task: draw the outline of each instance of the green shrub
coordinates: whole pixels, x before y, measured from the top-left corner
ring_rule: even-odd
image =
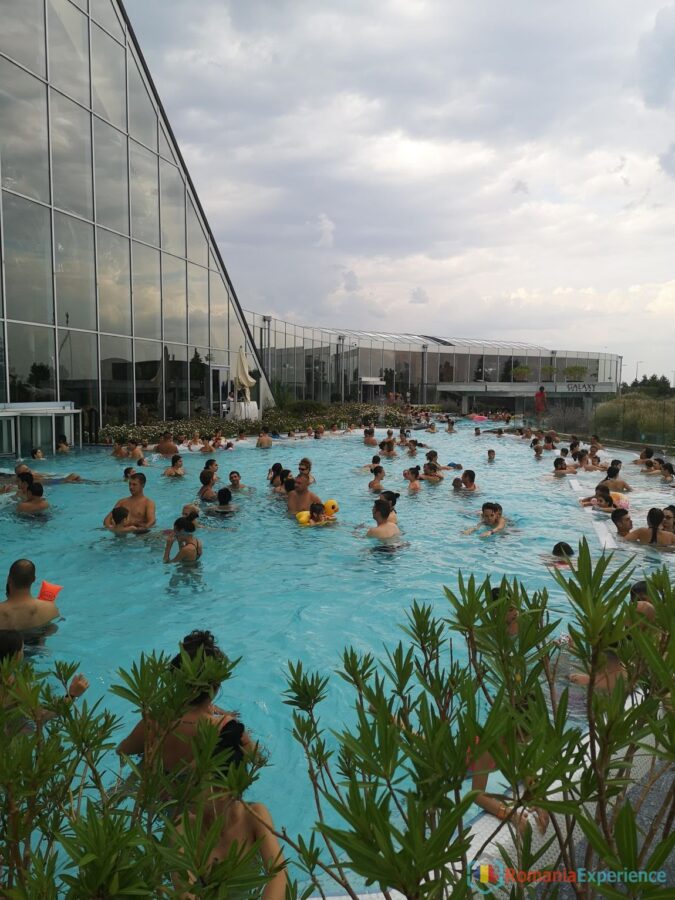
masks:
[[[503,581],[495,599],[490,582],[460,576],[457,593],[447,590],[447,615],[434,615],[430,606],[413,603],[403,630],[404,638],[381,659],[347,647],[337,674],[352,696],[352,709],[346,723],[321,721],[321,706],[332,687],[327,675],[305,671],[301,662],[289,663],[285,701],[292,708],[292,734],[303,750],[315,801],[313,828],[300,836],[288,834],[280,821],[275,829],[309,883],[302,895],[338,893],[357,899],[358,878],[386,893],[395,890],[412,900],[478,896],[466,878],[473,827],[468,815],[476,793],[466,785],[468,759],[476,745],[490,753],[510,788],[510,812],[503,820],[490,816],[485,846],[498,847],[507,866],[533,870],[552,847],[556,866],[591,870],[660,869],[675,845],[671,824],[675,792],[670,776],[675,749],[671,698],[675,689],[675,596],[666,568],[647,578],[656,621],[648,623],[628,599],[632,572],[603,556],[593,564],[586,542],[581,544],[575,570],[553,572],[571,610],[569,653],[578,669],[588,675],[584,727],[568,718],[569,689],[555,683],[562,648],[553,639],[560,623],[545,591],[529,594],[521,583]],[[176,831],[175,810],[192,809],[198,824],[204,811],[204,787],[214,787],[240,798],[257,778],[262,758],[221,774],[222,754],[214,759],[217,734],[209,724],[199,728],[192,745],[195,762],[167,775],[162,766],[162,745],[195,694],[229,678],[237,663],[208,658],[170,669],[168,655],[149,653],[120,675],[111,691],[132,705],[138,717],[157,726],[147,730],[143,765],[133,766],[130,780],[113,784],[107,751],[118,743],[120,722],[101,705],[71,704],[62,698],[75,666],[55,665],[56,690],[26,662],[6,661],[0,668],[0,868],[3,898],[67,898],[180,897],[171,875],[185,888],[190,872],[200,875],[199,898],[226,898],[245,885],[247,897],[259,897],[269,877],[251,868],[251,855],[234,852],[209,868],[206,837],[199,827]],[[654,763],[648,779],[655,799],[654,821],[667,827],[639,830],[635,821],[648,792],[627,793],[635,784],[631,761],[645,752]],[[552,819],[544,839],[514,823],[524,808],[544,810]],[[613,692],[597,689],[609,652],[617,654],[625,669]],[[666,895],[663,888],[629,883],[605,895],[648,898]],[[575,897],[590,900],[598,896],[594,882],[575,886]],[[510,897],[534,897],[535,886],[514,884]],[[277,771],[291,794],[298,771]],[[465,644],[467,666],[456,661],[455,643]],[[290,885],[289,898],[298,897],[297,884]],[[515,611],[518,629],[510,634]],[[580,837],[587,843],[580,858]]]

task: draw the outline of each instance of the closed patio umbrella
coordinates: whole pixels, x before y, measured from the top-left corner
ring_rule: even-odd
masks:
[[[255,380],[250,374],[248,370],[248,365],[244,348],[240,347],[237,359],[234,380],[235,384],[235,388],[243,390],[246,402],[250,402],[250,388],[256,384]]]

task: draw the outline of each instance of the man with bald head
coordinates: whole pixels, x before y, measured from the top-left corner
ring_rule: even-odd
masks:
[[[30,592],[36,578],[34,563],[27,559],[19,559],[12,564],[9,570],[7,581],[7,598],[4,602],[0,602],[0,629],[15,630],[23,632],[41,628],[60,615],[59,611],[55,603],[34,598]]]

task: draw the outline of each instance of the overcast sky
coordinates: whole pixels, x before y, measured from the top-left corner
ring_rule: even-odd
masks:
[[[605,349],[625,356],[624,379],[652,370],[673,377],[675,362],[675,6],[649,0],[491,0],[126,0],[126,7],[243,306],[306,324],[534,342],[564,350]]]

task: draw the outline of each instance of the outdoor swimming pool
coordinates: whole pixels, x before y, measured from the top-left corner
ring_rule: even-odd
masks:
[[[300,749],[291,738],[291,711],[282,701],[286,660],[302,659],[305,667],[329,674],[337,667],[344,645],[376,653],[400,640],[400,626],[413,599],[433,603],[440,615],[448,609],[441,587],[456,587],[458,572],[522,579],[531,590],[547,587],[552,597],[551,608],[564,619],[567,605],[541,559],[560,539],[575,544],[585,535],[596,553],[601,549],[594,524],[602,515],[581,510],[567,479],[551,480],[552,458],[535,462],[525,440],[485,434],[475,439],[472,427],[460,426],[456,434],[415,435],[437,451],[441,462],[457,461],[476,471],[479,490],[475,495],[453,495],[450,474],[441,485],[424,485],[418,496],[409,496],[401,472],[412,462],[405,452],[386,463],[385,488],[401,491],[397,509],[404,545],[393,553],[374,552],[374,542],[354,534],[355,525],[371,522],[372,495],[367,491],[368,475],[357,470],[373,456],[360,435],[276,443],[270,451],[255,451],[253,440],[216,455],[222,484],[235,467],[254,490],[234,498],[239,512],[224,521],[201,519],[214,527],[199,530],[205,548],[199,565],[183,568],[162,564],[163,529],[171,527],[183,504],[195,498],[204,454],[184,452],[186,479],[160,478],[166,462],[158,459],[146,470],[146,494],[157,502],[157,534],[116,538],[101,527],[105,514],[128,490],[121,477],[126,461],[111,459],[109,450],[95,450],[30,464],[38,471],[61,473],[74,471],[101,484],[63,485],[45,489],[53,510],[45,519],[17,518],[9,498],[1,506],[6,569],[15,558],[30,557],[36,564],[39,577],[65,586],[58,603],[64,617],[39,653],[38,664],[47,668],[53,659],[78,660],[91,683],[90,699],[106,696],[106,704],[132,727],[134,712],[106,691],[120,667],[128,667],[145,649],[175,652],[180,638],[194,628],[211,628],[227,655],[243,658],[234,679],[225,684],[216,702],[238,711],[254,737],[268,750],[270,762],[253,794],[268,804],[277,824],[294,833],[310,830],[314,809]],[[320,497],[338,499],[340,527],[304,529],[285,516],[285,504],[270,493],[265,476],[270,465],[277,461],[296,471],[301,456],[311,457]],[[674,502],[675,491],[624,466],[624,475],[637,489],[630,497],[636,523],[642,524],[648,507]],[[504,534],[483,540],[460,532],[474,523],[482,501],[499,500],[511,524]],[[349,688],[335,676],[322,713],[324,724],[338,723],[348,714]],[[675,572],[675,555],[630,545],[616,554],[622,560],[634,553],[640,572],[668,564]],[[584,494],[591,494],[600,476],[594,473],[578,476]],[[496,449],[496,462],[487,464],[487,448]],[[629,460],[635,455],[618,452],[616,456]]]

